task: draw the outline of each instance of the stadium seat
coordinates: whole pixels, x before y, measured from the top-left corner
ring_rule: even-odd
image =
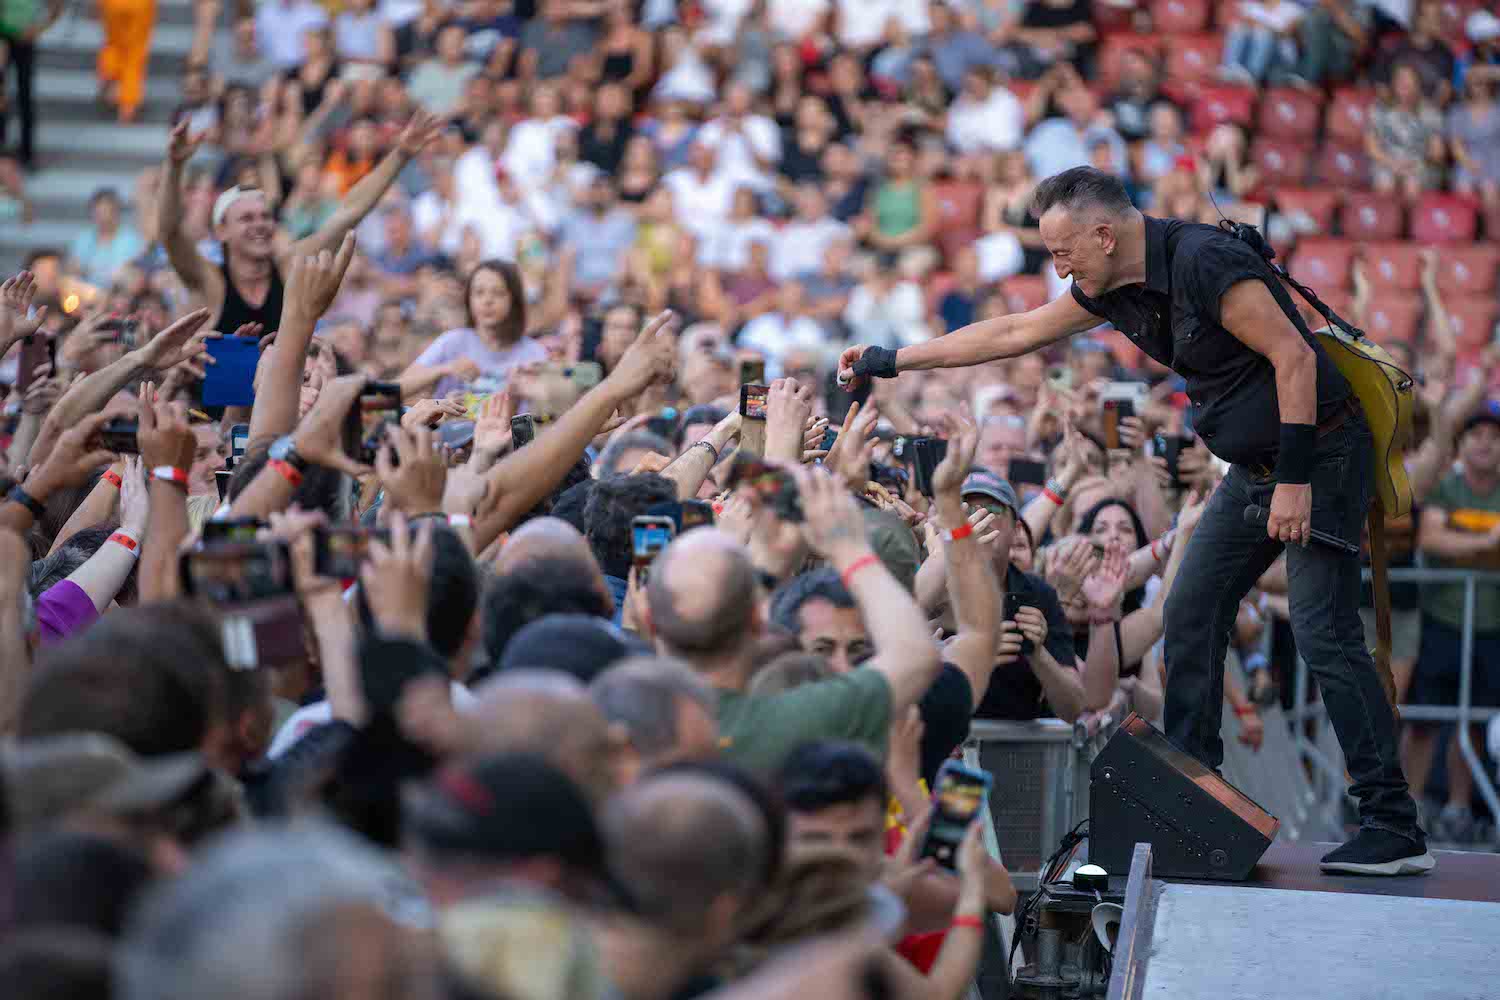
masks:
[[[1342,234],[1347,238],[1365,240],[1391,240],[1401,237],[1404,227],[1403,207],[1400,200],[1389,195],[1360,192],[1351,192],[1345,198],[1338,216]]]
[[[1493,295],[1497,285],[1497,273],[1500,269],[1500,248],[1492,244],[1481,243],[1467,246],[1444,247],[1437,256],[1437,284],[1443,293],[1463,295]]]
[[[1316,225],[1319,233],[1326,235],[1332,234],[1334,217],[1341,199],[1341,192],[1336,189],[1281,187],[1276,190],[1274,197],[1278,211],[1290,215],[1304,215]]]
[[[1258,137],[1253,141],[1250,151],[1250,159],[1260,171],[1263,182],[1274,187],[1281,185],[1298,186],[1306,182],[1308,163],[1307,148],[1301,143]]]
[[[1220,62],[1223,42],[1221,34],[1182,35],[1169,39],[1166,68],[1166,79],[1179,84],[1192,84],[1215,79]]]
[[[1320,149],[1314,173],[1320,183],[1339,187],[1345,190],[1359,190],[1365,188],[1368,182],[1368,160],[1361,145],[1355,144],[1328,142]]]
[[[1332,288],[1312,288],[1321,301],[1338,315],[1348,321],[1353,322],[1351,306],[1353,294],[1345,290]],[[1327,321],[1302,295],[1296,294],[1293,301],[1299,304],[1299,312],[1311,330],[1316,330],[1328,325]]]
[[[1459,354],[1469,356],[1477,354],[1493,340],[1496,323],[1500,316],[1500,305],[1492,295],[1475,296],[1452,296],[1444,300],[1444,305]]]
[[[1190,117],[1191,128],[1194,133],[1203,133],[1224,122],[1233,122],[1247,127],[1253,122],[1255,94],[1252,88],[1228,85],[1214,85],[1201,88],[1192,105]]]
[[[1008,309],[1012,312],[1026,312],[1039,307],[1048,301],[1047,281],[1044,275],[1016,275],[1001,282],[1000,289],[1004,295]]]
[[[1328,139],[1363,145],[1368,123],[1368,111],[1376,98],[1373,89],[1346,87],[1335,90],[1327,109],[1325,120],[1325,129]]]
[[[1290,88],[1273,88],[1267,90],[1261,100],[1257,121],[1258,134],[1271,138],[1297,140],[1310,143],[1317,136],[1321,115],[1321,105],[1318,98],[1301,90]]]
[[[1439,193],[1429,193],[1422,196],[1413,211],[1412,224],[1412,236],[1423,243],[1456,243],[1472,241],[1477,228],[1477,210],[1473,201],[1462,196]]]
[[[935,313],[942,300],[956,285],[956,277],[952,271],[934,271],[924,280],[926,304],[929,313]]]
[[[1352,241],[1331,239],[1309,239],[1300,242],[1290,261],[1289,270],[1292,276],[1302,283],[1308,285],[1322,297],[1325,289],[1346,289],[1352,286],[1352,266],[1358,248]]]
[[[1159,36],[1130,33],[1116,33],[1106,35],[1101,43],[1097,59],[1097,73],[1099,82],[1111,88],[1118,80],[1121,58],[1126,51],[1141,51],[1154,59],[1158,56],[1162,48],[1163,39]]]
[[[1386,241],[1366,243],[1363,252],[1363,271],[1372,288],[1383,291],[1388,289],[1407,292],[1420,290],[1423,265],[1421,258],[1422,248],[1414,243],[1402,241]]]
[[[1173,35],[1204,32],[1209,26],[1211,10],[1208,0],[1153,0],[1151,5],[1152,27],[1155,32]]]
[[[1377,294],[1367,307],[1363,325],[1366,333],[1379,344],[1394,341],[1414,342],[1418,332],[1422,309],[1422,300],[1418,295],[1391,291]]]

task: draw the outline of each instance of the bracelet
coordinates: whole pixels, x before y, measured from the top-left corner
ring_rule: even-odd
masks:
[[[117,473],[112,470],[106,470],[101,477],[103,481],[118,489],[122,488],[122,477]]]
[[[1162,556],[1158,550],[1158,539],[1153,539],[1149,546],[1151,555],[1154,561],[1161,562]]]
[[[712,454],[711,465],[717,463],[720,454],[719,449],[714,446],[711,442],[705,439],[701,439],[694,443],[693,447],[706,447]]]
[[[846,568],[841,575],[841,580],[846,590],[850,588],[850,579],[860,570],[870,565],[879,563],[879,557],[873,553],[869,553],[857,559]]]
[[[159,466],[152,469],[151,477],[156,480],[172,483],[186,490],[189,484],[188,474],[185,470],[169,466]]]
[[[285,479],[292,487],[297,488],[303,483],[303,473],[290,463],[283,460],[272,460],[267,464]]]
[[[959,527],[953,530],[943,532],[943,538],[949,542],[953,542],[970,537],[973,533],[973,524],[966,522]]]
[[[456,513],[448,515],[448,526],[458,528],[467,528],[471,527],[472,521],[471,516],[467,514],[460,514]]]
[[[981,917],[973,915],[959,915],[954,916],[950,924],[950,929],[965,928],[969,928],[982,931],[984,928],[984,922]]]
[[[1049,486],[1044,486],[1041,495],[1061,508],[1065,502],[1065,496],[1056,492]]]
[[[139,542],[133,536],[123,529],[113,533],[106,541],[118,544],[127,550],[133,557],[139,557]]]
[[[1068,493],[1068,489],[1062,485],[1060,481],[1055,478],[1048,478],[1044,484],[1044,493],[1049,495],[1056,502],[1061,505]]]
[[[9,492],[8,499],[25,507],[30,511],[34,519],[39,521],[46,515],[46,507],[23,489],[21,485],[16,485]]]

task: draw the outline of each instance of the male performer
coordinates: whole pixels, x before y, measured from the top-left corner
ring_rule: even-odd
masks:
[[[1146,217],[1134,208],[1122,184],[1110,174],[1082,166],[1046,179],[1033,196],[1041,232],[1059,276],[1074,278],[1070,293],[1025,314],[997,317],[899,351],[855,346],[840,358],[839,378],[852,386],[861,376],[893,377],[903,370],[960,367],[1020,355],[1109,321],[1148,354],[1185,377],[1196,433],[1233,468],[1207,504],[1165,608],[1166,733],[1175,744],[1216,769],[1221,763],[1222,666],[1240,600],[1280,553],[1287,552],[1292,626],[1298,650],[1313,671],[1347,760],[1362,821],[1358,835],[1321,859],[1323,871],[1387,875],[1417,874],[1434,867],[1398,759],[1395,719],[1365,644],[1359,617],[1360,567],[1357,555],[1309,541],[1313,527],[1348,540],[1357,540],[1373,488],[1372,435],[1346,381],[1318,346],[1285,289],[1258,252],[1228,232],[1206,225]],[[1244,519],[1249,505],[1270,508],[1265,528]]]

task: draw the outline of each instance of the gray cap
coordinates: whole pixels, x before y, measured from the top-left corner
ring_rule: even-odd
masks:
[[[1020,502],[1014,489],[1008,482],[988,469],[975,466],[962,485],[961,494],[966,497],[972,495],[984,496],[1008,507],[1014,514],[1020,511]]]

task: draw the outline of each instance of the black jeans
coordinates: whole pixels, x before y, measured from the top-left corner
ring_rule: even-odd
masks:
[[[1366,647],[1360,617],[1360,558],[1316,544],[1286,546],[1268,537],[1263,525],[1246,524],[1242,511],[1251,504],[1269,508],[1275,487],[1274,478],[1259,479],[1236,465],[1210,499],[1191,541],[1165,606],[1165,730],[1172,742],[1214,768],[1223,763],[1221,728],[1224,659],[1240,600],[1286,548],[1291,621],[1296,647],[1316,679],[1351,773],[1362,825],[1409,836],[1417,832],[1416,809],[1399,763],[1396,722]],[[1351,413],[1343,424],[1318,439],[1312,484],[1312,527],[1357,541],[1373,490],[1372,436],[1362,415]]]
[[[19,159],[24,166],[31,166],[34,156],[35,104],[33,89],[35,43],[5,36],[9,52],[9,61],[15,66],[17,107],[20,123],[20,142],[18,148]],[[9,110],[0,110],[0,148],[4,147],[8,136]],[[3,64],[0,64],[0,92],[5,86]]]

